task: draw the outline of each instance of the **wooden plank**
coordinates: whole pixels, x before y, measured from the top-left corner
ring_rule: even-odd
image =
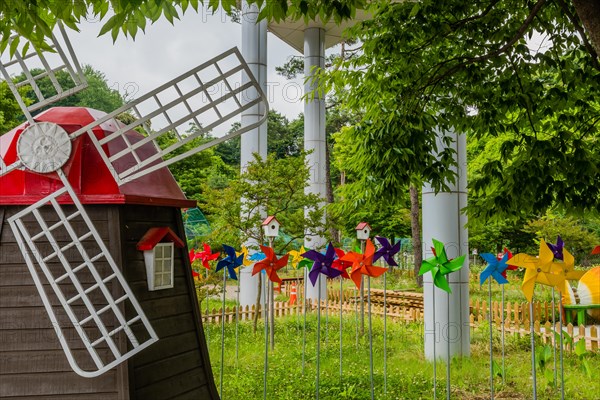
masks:
[[[115,375],[113,371],[110,371],[97,378],[90,379],[81,377],[72,372],[41,373],[27,374],[1,375],[0,384],[0,398],[21,396],[28,398],[35,396],[46,395],[61,395],[95,393],[101,392],[108,393],[114,392],[115,382]]]
[[[9,351],[0,353],[0,367],[1,375],[42,373],[50,371],[53,372],[73,372],[62,349],[57,350],[25,351]],[[89,356],[86,350],[79,349],[72,352],[79,365],[83,370],[95,370],[96,366]],[[98,352],[103,358],[110,354],[109,348],[99,349]]]
[[[160,340],[151,346],[148,351],[144,351],[136,355],[131,359],[135,369],[142,367],[149,364],[155,363],[163,359],[182,352],[191,351],[197,347],[197,343],[195,341],[195,332],[193,331],[167,337],[160,337]]]
[[[43,305],[39,294],[35,286],[0,286],[0,308],[36,307],[42,307]],[[107,304],[105,298],[97,289],[87,294],[89,299],[93,302],[96,309],[100,308]],[[60,288],[65,298],[69,299],[77,294],[76,288],[72,285],[60,285]],[[59,306],[61,302],[53,295],[48,297],[53,306]],[[43,285],[47,294],[53,293],[53,289],[48,285]],[[89,287],[92,282],[85,282],[83,287]],[[76,305],[83,305],[79,300]]]
[[[64,395],[66,394],[52,395],[30,396],[26,397],[31,400],[122,400],[117,393],[111,392],[95,392],[97,393],[77,394],[72,394]],[[12,397],[2,397],[2,400],[24,400],[22,396],[16,397],[10,396]]]
[[[207,384],[203,380],[204,373],[201,367],[196,368],[169,379],[157,382],[136,391],[136,398],[147,400],[164,400],[176,397],[179,394],[188,392],[193,389],[199,388]]]
[[[203,364],[200,353],[196,348],[190,351],[174,355],[170,357],[164,358],[154,363],[148,364],[135,370],[135,377],[137,389],[140,389],[150,385],[157,381],[171,378],[186,372],[189,368],[190,365],[200,366]]]

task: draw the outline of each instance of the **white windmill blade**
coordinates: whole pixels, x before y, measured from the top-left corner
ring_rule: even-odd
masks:
[[[7,51],[0,55],[0,71],[30,124],[34,123],[32,113],[37,110],[73,94],[87,87],[87,82],[63,26],[59,22],[57,32],[46,43],[52,51],[42,51],[33,47],[30,43],[22,39],[16,34],[10,37],[8,46],[17,45],[12,59]],[[19,88],[30,87],[37,99],[32,104],[28,104],[24,97],[19,92]],[[44,96],[39,86],[40,80],[48,78],[52,85],[52,94]],[[69,78],[67,82],[60,82],[57,75],[62,72],[66,72]],[[16,77],[23,75],[25,79],[17,82]],[[33,71],[35,69],[43,72]]]
[[[35,284],[62,347],[73,370],[82,377],[94,377],[100,375],[154,343],[158,338],[138,302],[71,186],[62,170],[57,169],[58,174],[64,187],[11,217],[8,221],[15,235]],[[86,349],[96,368],[92,371],[81,369],[64,334],[66,329],[74,329],[78,335],[77,343]],[[59,222],[48,224],[40,210],[49,204]],[[67,196],[72,200],[74,207],[60,205],[57,198]],[[59,312],[62,318],[58,318],[48,294],[60,302]],[[120,347],[116,336],[121,332],[125,334],[127,345],[124,349]],[[133,316],[127,319],[123,310],[127,308],[133,310]],[[66,242],[57,238],[57,231],[68,238]],[[59,274],[51,264],[60,264]],[[81,278],[84,274],[90,282],[83,283]],[[73,266],[73,252],[79,261]],[[101,265],[109,265],[103,270],[97,267]],[[61,322],[67,315],[69,323]],[[113,293],[121,293],[116,299]],[[84,241],[93,245],[84,246]],[[107,320],[115,325],[108,326]],[[95,254],[90,254],[90,246]],[[135,333],[132,327],[135,323]]]
[[[267,119],[268,109],[267,98],[236,47],[212,59],[71,134],[72,140],[87,132],[119,186],[183,159],[205,149],[242,134],[261,125]],[[213,140],[199,145],[183,153],[172,157],[171,153],[218,127],[224,128],[226,123],[249,109],[258,106],[261,117],[259,121]],[[93,129],[123,113],[134,112],[139,117],[135,122],[122,126],[111,134],[99,140],[93,132]],[[127,136],[128,131],[138,128],[147,129],[149,134],[143,139],[132,143]],[[158,151],[154,154],[146,157],[142,155],[142,147],[152,143]],[[124,149],[112,155],[108,150],[111,143],[125,144]],[[184,128],[192,122],[198,130],[188,134],[179,133],[178,129]],[[162,149],[157,142],[166,138],[175,139],[174,143]],[[249,78],[240,85],[242,71]]]

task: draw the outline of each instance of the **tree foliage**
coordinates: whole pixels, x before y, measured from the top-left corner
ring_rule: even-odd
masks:
[[[0,135],[4,134],[16,126],[21,122],[22,115],[22,111],[5,81],[0,81]]]
[[[257,211],[262,210],[268,215],[274,215],[281,222],[284,235],[280,235],[275,245],[280,252],[289,247],[293,241],[304,237],[305,233],[313,235],[324,235],[325,229],[322,225],[323,211],[320,205],[322,201],[316,194],[305,194],[309,171],[305,161],[305,154],[301,152],[300,156],[277,159],[274,155],[270,155],[264,160],[255,154],[255,160],[248,165],[246,171],[237,179],[231,180],[228,187],[218,190],[213,190],[201,208],[211,215],[212,234],[209,239],[215,243],[228,243],[238,246],[251,239],[259,243],[265,243],[261,226],[263,216]]]
[[[183,14],[191,9],[197,12],[201,6],[206,5],[211,11],[216,11],[220,6],[227,12],[238,6],[237,0],[85,0],[67,1],[41,0],[33,1],[7,0],[0,2],[0,36],[0,53],[9,45],[9,38],[14,31],[18,35],[10,44],[10,51],[15,52],[20,38],[27,39],[40,48],[44,48],[45,39],[51,36],[53,29],[58,21],[75,30],[82,20],[91,17],[104,21],[100,34],[110,33],[114,41],[120,34],[134,38],[149,25],[164,17],[172,24]],[[366,0],[250,0],[248,2],[266,6],[262,10],[261,17],[279,21],[287,18],[313,20],[318,18],[324,21],[333,20],[337,22],[354,17],[357,8],[364,8]]]
[[[396,196],[409,179],[430,181],[438,191],[454,176],[448,170],[454,163],[452,150],[444,148],[440,154],[439,140],[449,143],[444,131],[455,129],[479,141],[480,171],[472,174],[470,207],[475,215],[486,217],[502,214],[518,217],[556,204],[581,210],[593,209],[599,205],[600,190],[595,182],[599,173],[597,159],[599,154],[598,127],[600,112],[597,100],[600,82],[596,56],[590,53],[584,37],[574,34],[576,28],[559,3],[542,1],[528,2],[526,7],[514,0],[475,2],[452,1],[380,3],[374,18],[353,28],[354,37],[363,43],[362,52],[348,61],[342,61],[338,69],[328,75],[329,87],[344,89],[339,92],[345,106],[365,112],[362,121],[347,132],[357,143],[346,165],[355,169],[362,182],[370,185],[375,196]],[[539,48],[532,48],[534,39],[542,39]]]

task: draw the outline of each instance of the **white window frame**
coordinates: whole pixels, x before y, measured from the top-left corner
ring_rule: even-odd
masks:
[[[147,273],[148,289],[152,291],[174,288],[174,243],[169,242],[167,243],[158,243],[152,250],[144,252],[145,254],[145,261]],[[158,280],[157,277],[157,273],[161,274],[162,279]],[[167,283],[164,279],[166,275]],[[158,256],[160,253],[161,257]]]

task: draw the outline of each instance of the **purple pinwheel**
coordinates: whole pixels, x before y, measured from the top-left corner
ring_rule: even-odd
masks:
[[[509,257],[508,253],[504,253],[503,257],[499,261],[496,256],[490,253],[482,253],[481,256],[488,264],[486,268],[481,272],[480,277],[480,285],[482,285],[490,276],[500,284],[505,284],[509,282],[502,274],[508,267],[507,263],[506,263]]]
[[[547,245],[553,253],[555,258],[561,260],[565,259],[564,258],[563,252],[564,246],[564,242],[559,234],[557,237],[557,242],[556,244],[552,244],[547,242]]]
[[[388,266],[398,266],[393,257],[400,251],[401,241],[399,241],[393,245],[391,245],[388,239],[384,237],[376,236],[375,240],[376,239],[382,247],[378,249],[375,253],[373,258],[373,262],[377,261],[378,259],[383,257]]]
[[[341,275],[342,271],[333,267],[332,264],[336,256],[335,247],[330,243],[329,243],[325,254],[312,250],[302,254],[303,257],[314,261],[313,267],[309,273],[310,280],[313,286],[315,286],[319,275],[321,273],[331,278],[335,278]]]

